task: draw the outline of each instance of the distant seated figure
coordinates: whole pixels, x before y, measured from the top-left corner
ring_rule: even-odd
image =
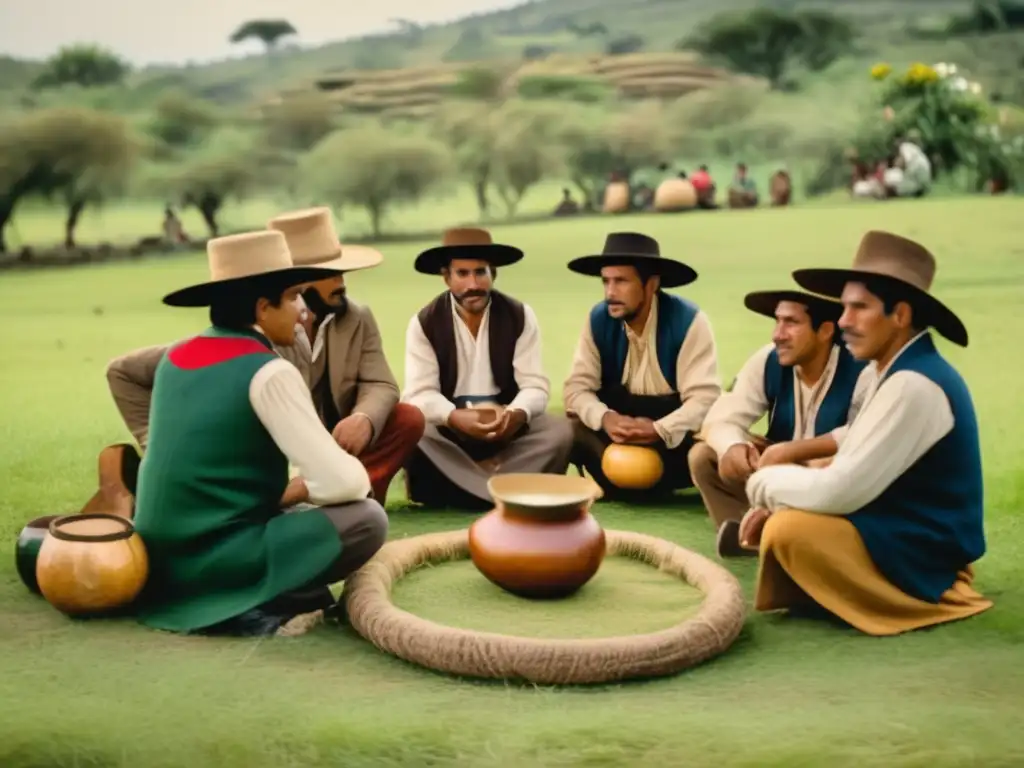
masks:
[[[894,197],[920,197],[927,193],[932,181],[932,169],[931,162],[919,145],[909,137],[898,136],[895,143],[897,154],[895,166],[885,170],[884,185]]]
[[[579,212],[580,207],[572,197],[571,192],[568,188],[563,188],[563,199],[553,212],[555,216],[573,215]]]
[[[748,174],[746,163],[737,163],[736,172],[729,189],[729,208],[738,208],[756,207],[759,199],[755,181]]]
[[[701,164],[699,168],[689,179],[694,188],[697,193],[699,208],[712,209],[717,207],[714,200],[715,196],[716,187],[709,173],[708,166]]]
[[[165,208],[165,213],[163,223],[163,229],[165,240],[174,245],[189,243],[189,238],[180,220],[174,212],[171,206],[167,205]]]
[[[792,184],[790,174],[785,170],[780,168],[771,178],[769,184],[769,192],[772,206],[786,206],[791,202],[792,188]]]

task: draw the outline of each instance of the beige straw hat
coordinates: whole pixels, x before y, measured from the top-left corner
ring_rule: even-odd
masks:
[[[283,213],[270,220],[267,226],[269,230],[281,232],[285,237],[295,266],[311,266],[329,268],[344,273],[378,266],[383,260],[383,254],[370,247],[341,244],[335,228],[331,210],[327,207],[316,207]]]

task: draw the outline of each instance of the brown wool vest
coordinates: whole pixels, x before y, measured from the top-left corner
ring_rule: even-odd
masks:
[[[513,361],[515,346],[524,329],[525,315],[522,303],[501,293],[491,290],[488,334],[492,374],[500,392],[495,398],[501,405],[508,405],[518,393],[519,389],[515,381]],[[447,291],[437,297],[417,314],[420,325],[437,358],[439,367],[440,391],[448,399],[452,401],[457,380],[457,358],[451,293]]]

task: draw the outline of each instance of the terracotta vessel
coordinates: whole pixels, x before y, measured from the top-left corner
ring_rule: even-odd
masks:
[[[604,530],[590,512],[593,502],[602,496],[601,488],[590,478],[565,475],[521,473],[493,476],[487,485],[497,507],[473,523],[469,531],[469,548],[472,561],[480,572],[493,583],[513,594],[530,598],[560,598],[576,592],[594,576],[603,561],[606,549]]]
[[[611,483],[620,488],[634,490],[648,490],[660,481],[664,472],[664,466],[661,456],[655,449],[639,445],[613,444],[608,446],[602,455],[602,471]]]
[[[52,521],[39,552],[36,568],[36,577],[41,593],[51,605],[67,615],[90,615],[108,612],[129,605],[142,590],[148,576],[148,558],[146,550],[131,521],[121,515],[98,513],[64,516]]]
[[[48,532],[50,523],[60,515],[50,515],[34,519],[27,523],[20,533],[16,543],[16,568],[20,578],[27,588],[33,593],[40,594],[40,590],[36,578],[36,565],[40,548]]]
[[[672,212],[693,209],[697,204],[697,193],[691,182],[685,179],[675,178],[663,181],[656,190],[653,204],[656,211],[663,212]]]

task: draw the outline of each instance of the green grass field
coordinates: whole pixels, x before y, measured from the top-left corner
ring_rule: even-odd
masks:
[[[719,342],[722,379],[728,382],[750,352],[768,339],[769,323],[741,308],[748,290],[790,285],[789,271],[800,266],[849,264],[861,233],[877,226],[920,239],[935,249],[941,264],[936,291],[962,314],[972,336],[968,350],[939,343],[971,385],[981,424],[986,474],[988,554],[977,567],[979,588],[997,602],[993,610],[963,623],[889,639],[874,639],[818,623],[751,614],[738,642],[720,658],[671,679],[584,689],[551,689],[452,679],[383,655],[347,628],[323,628],[297,639],[217,640],[161,635],[124,620],[75,623],[25,591],[13,569],[13,542],[22,525],[33,516],[78,510],[95,488],[95,456],[103,445],[128,437],[105,387],[106,360],[134,346],[176,339],[205,326],[202,312],[167,309],[158,301],[163,293],[205,276],[202,254],[58,271],[8,273],[0,282],[0,319],[4,330],[0,425],[4,490],[0,498],[0,534],[10,553],[0,560],[0,764],[6,768],[163,766],[602,766],[638,764],[674,766],[1009,766],[1024,763],[1019,727],[1024,694],[1024,595],[1024,529],[1019,512],[1024,500],[1024,416],[1012,383],[1024,373],[1013,316],[1024,286],[1024,212],[1018,197],[893,203],[554,222],[493,230],[527,250],[524,263],[501,271],[496,286],[531,303],[541,320],[555,408],[585,310],[601,297],[599,282],[570,274],[563,264],[574,255],[599,251],[609,228],[641,228],[660,239],[666,252],[694,264],[702,278],[684,291],[708,310]],[[414,574],[396,590],[396,601],[409,610],[448,624],[548,636],[638,632],[669,624],[693,609],[694,594],[640,567],[611,561],[576,602],[539,607],[496,593],[464,562]],[[404,329],[412,313],[443,286],[411,270],[417,245],[386,247],[383,267],[350,277],[351,295],[374,306],[396,374],[401,378]],[[595,511],[603,525],[651,533],[712,556],[713,532],[699,503],[683,496],[673,508],[631,509],[601,503]],[[390,505],[393,537],[466,526],[473,517],[408,509],[397,486]],[[752,597],[754,563],[728,563]]]

